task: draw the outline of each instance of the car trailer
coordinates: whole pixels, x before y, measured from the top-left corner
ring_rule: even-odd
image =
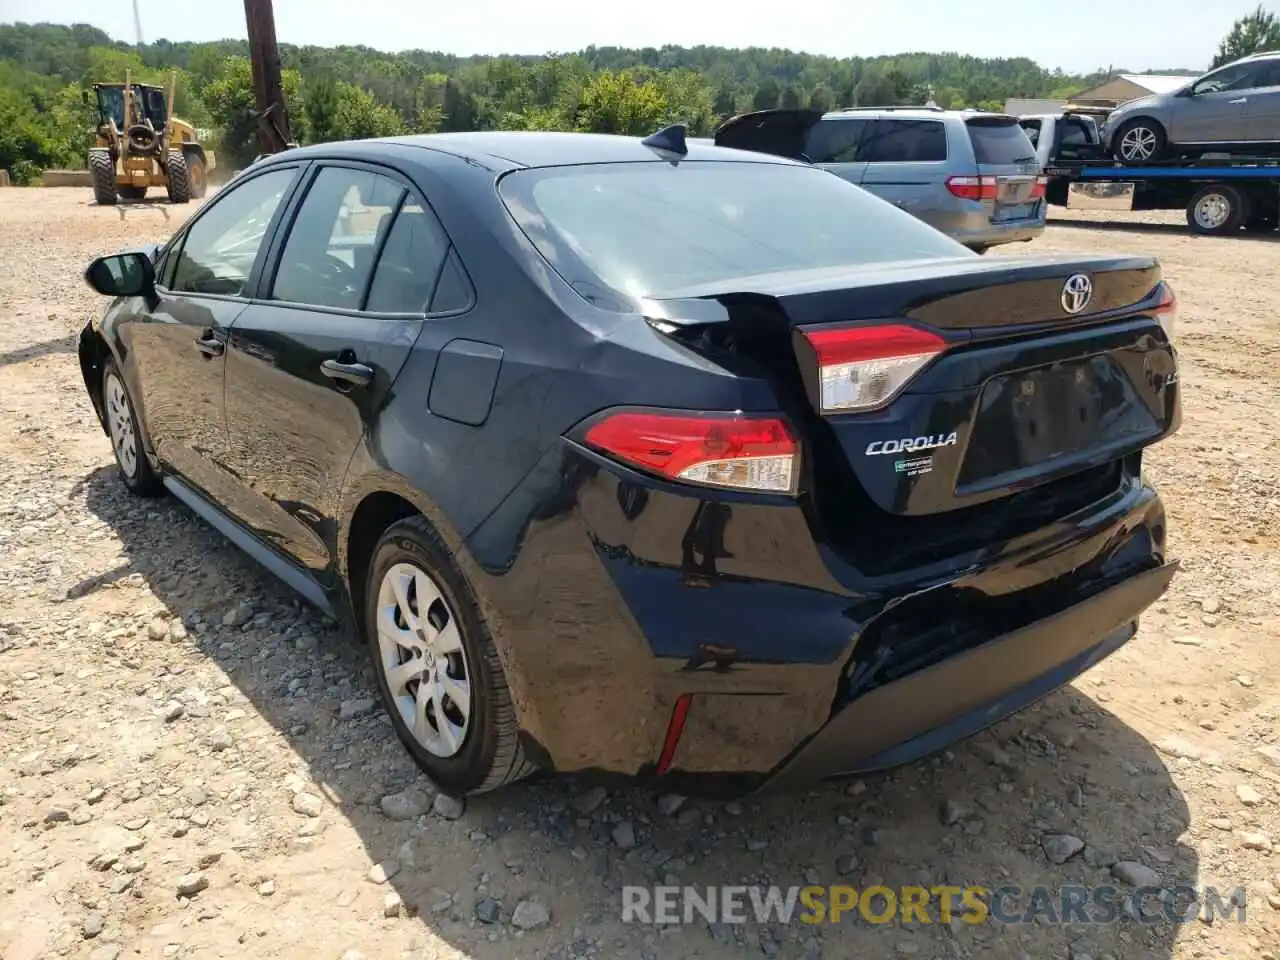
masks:
[[[1057,161],[1044,167],[1050,183],[1049,200],[1065,196],[1067,208],[1103,210],[1158,210],[1185,209],[1188,225],[1193,232],[1206,235],[1230,235],[1242,230],[1275,231],[1280,209],[1280,158],[1240,158],[1161,161],[1129,166],[1110,160]]]

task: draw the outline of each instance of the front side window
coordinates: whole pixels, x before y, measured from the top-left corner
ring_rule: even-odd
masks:
[[[177,293],[214,294],[229,296],[244,296],[254,265],[271,222],[296,175],[296,168],[284,168],[259,175],[226,188],[187,230],[173,273],[172,290]]]
[[[861,159],[874,163],[897,162],[932,162],[943,161],[948,157],[944,125],[940,121],[905,119],[881,119],[874,122],[871,130],[862,144]]]
[[[377,250],[406,192],[397,180],[364,170],[329,166],[317,174],[300,206],[280,258],[271,294],[276,300],[353,310],[359,309],[372,273]]]
[[[750,277],[779,272],[970,255],[963,246],[919,220],[819,167],[745,162],[685,162],[675,165],[642,162],[519,170],[502,177],[499,190],[510,212],[550,264],[576,289],[606,287],[630,297],[662,297],[708,285],[742,281],[742,290],[750,290]]]
[[[1203,78],[1195,84],[1193,90],[1197,94],[1219,93],[1250,89],[1260,86],[1262,69],[1265,65],[1265,61],[1256,61],[1226,67]]]

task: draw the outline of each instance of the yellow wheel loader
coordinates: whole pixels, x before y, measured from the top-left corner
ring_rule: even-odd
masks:
[[[158,86],[135,83],[127,73],[124,84],[100,83],[93,85],[99,116],[95,144],[89,151],[87,166],[91,174],[95,199],[99,205],[114,205],[118,200],[135,201],[143,199],[150,187],[165,187],[169,202],[180,203],[206,196],[208,172],[214,168],[216,158],[199,143],[193,126],[169,114],[177,75],[171,75],[168,92]]]

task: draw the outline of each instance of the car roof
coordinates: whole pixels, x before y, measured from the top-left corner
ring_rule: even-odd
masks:
[[[831,111],[823,115],[823,119],[850,119],[878,114],[896,117],[905,117],[911,119],[942,119],[955,118],[962,119],[996,117],[1006,117],[1017,120],[1016,116],[992,111],[964,110],[950,110],[925,106],[911,107],[881,106],[877,107],[851,107]]]
[[[288,150],[269,159],[299,158],[329,156],[378,156],[386,147],[426,149],[472,161],[494,171],[521,168],[631,162],[667,162],[667,156],[643,144],[641,138],[617,135],[561,132],[521,131],[489,131],[428,134],[322,144]],[[686,141],[687,154],[680,161],[718,161],[804,165],[786,158],[720,147],[703,139],[689,137]]]

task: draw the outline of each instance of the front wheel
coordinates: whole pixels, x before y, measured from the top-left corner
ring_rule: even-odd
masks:
[[[127,489],[136,495],[144,497],[158,496],[164,490],[160,480],[153,470],[144,451],[136,413],[122,375],[113,360],[108,360],[104,366],[102,382],[102,401],[108,435],[111,442],[118,472]]]
[[[444,792],[456,796],[486,792],[535,772],[535,767],[524,758],[511,696],[498,654],[468,583],[436,533],[424,519],[416,517],[395,523],[380,538],[374,550],[365,596],[364,623],[380,691],[397,734],[419,766]]]
[[[1114,153],[1117,158],[1128,164],[1136,164],[1154,161],[1162,158],[1167,147],[1167,139],[1164,129],[1155,121],[1139,117],[1122,125],[1113,139]]]
[[[1203,235],[1229,235],[1238,232],[1249,217],[1250,211],[1247,198],[1232,186],[1221,184],[1210,184],[1197,191],[1190,200],[1186,210],[1188,224],[1193,232]]]

